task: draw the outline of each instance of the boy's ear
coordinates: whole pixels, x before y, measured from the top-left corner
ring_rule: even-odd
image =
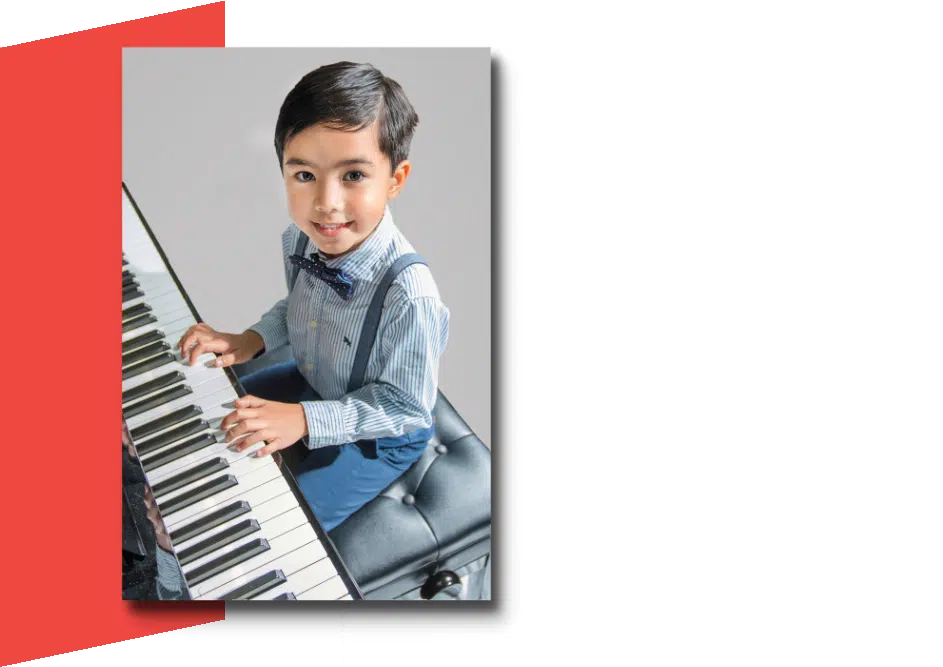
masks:
[[[397,197],[404,186],[411,170],[411,164],[407,159],[398,164],[391,178],[391,183],[388,192],[387,199],[394,199]]]

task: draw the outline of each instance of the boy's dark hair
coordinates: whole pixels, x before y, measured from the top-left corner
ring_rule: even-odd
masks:
[[[310,127],[319,123],[338,129],[356,131],[368,126],[378,119],[379,149],[389,157],[393,172],[399,163],[407,158],[412,137],[419,118],[398,82],[385,76],[371,65],[343,61],[321,67],[305,75],[288,94],[280,109],[275,132],[275,147],[281,170],[285,144],[295,135]]]

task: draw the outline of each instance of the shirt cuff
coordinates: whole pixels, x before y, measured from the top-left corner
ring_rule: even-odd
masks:
[[[308,432],[306,443],[310,449],[326,446],[343,444],[352,441],[345,429],[342,405],[339,401],[301,401],[305,415]]]
[[[264,351],[267,352],[274,350],[290,342],[286,330],[276,324],[263,320],[251,326],[246,330],[255,332],[262,338],[264,345]]]

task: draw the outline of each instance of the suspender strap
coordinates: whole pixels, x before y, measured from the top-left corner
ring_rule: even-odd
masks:
[[[427,265],[426,261],[418,253],[411,253],[399,257],[388,270],[379,284],[367,311],[352,369],[351,375],[347,389],[347,394],[362,388],[368,360],[377,336],[383,303],[390,287],[396,277],[409,266],[417,263]]]
[[[347,393],[355,391],[363,386],[367,364],[377,335],[384,300],[391,285],[397,276],[408,267],[414,264],[428,264],[418,253],[410,253],[400,257],[390,266],[379,285],[368,308],[354,360],[352,370],[347,389]],[[308,239],[306,235],[299,229],[294,254],[303,255]],[[292,264],[290,268],[289,281],[289,293],[291,293],[301,268]]]
[[[300,229],[296,227],[298,233],[298,237],[295,249],[294,254],[303,256],[304,251],[307,244],[308,238]],[[290,294],[300,271],[300,267],[293,264],[290,265],[289,294]]]

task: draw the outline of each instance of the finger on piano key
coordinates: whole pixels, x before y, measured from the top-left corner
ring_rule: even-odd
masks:
[[[178,360],[170,363],[168,368],[158,368],[130,379],[122,382],[122,393],[143,384],[174,370],[178,371],[184,374],[185,378],[189,378],[195,374],[212,369],[217,376],[221,373],[226,374],[223,370],[215,366],[216,355],[212,353],[209,353],[199,356],[195,364],[191,366],[187,363]]]
[[[337,571],[332,561],[325,555],[315,562],[299,559],[300,569],[287,573],[287,582],[258,595],[253,599],[266,600],[271,600],[285,593],[291,592],[297,597],[299,593],[313,588],[337,575]],[[279,561],[277,565],[283,568],[283,563]]]
[[[315,561],[324,550],[309,523],[305,524],[270,541],[270,550],[232,567],[200,583],[189,586],[192,597],[197,598],[208,595],[216,598],[264,573],[264,568],[273,569],[278,560],[290,553],[307,545],[314,545],[307,557]]]
[[[337,600],[348,593],[346,585],[340,576],[336,576],[306,591],[296,594],[297,600]]]
[[[278,466],[271,461],[269,465],[265,466],[246,475],[240,479],[240,484],[214,496],[164,518],[165,524],[169,530],[183,524],[183,523],[224,503],[237,499],[243,495],[276,479],[284,481]],[[274,487],[269,490],[273,493],[279,489]]]

